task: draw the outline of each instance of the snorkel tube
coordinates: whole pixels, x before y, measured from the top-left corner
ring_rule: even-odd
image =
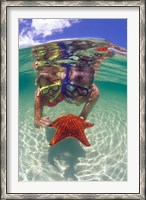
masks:
[[[66,69],[66,76],[62,84],[61,91],[65,97],[72,99],[74,98],[72,97],[68,94],[67,94],[66,90],[66,86],[68,82],[70,69],[72,65],[72,63],[68,64],[63,63],[62,66],[63,67],[67,68]]]

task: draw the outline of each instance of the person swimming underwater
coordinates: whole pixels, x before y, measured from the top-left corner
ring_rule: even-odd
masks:
[[[44,106],[54,107],[55,106],[60,103],[60,102],[65,101],[68,103],[73,103],[77,105],[78,106],[84,103],[84,106],[79,115],[81,117],[85,119],[86,120],[89,114],[93,108],[97,101],[99,97],[100,96],[98,87],[93,83],[94,77],[95,72],[93,68],[88,66],[76,66],[72,65],[74,66],[63,67],[57,66],[45,67],[41,67],[41,69],[38,74],[38,79],[37,77],[36,83],[38,86],[38,88],[35,94],[35,103],[34,108],[35,106],[34,119],[34,124],[36,128],[44,127],[50,124],[51,122],[49,116],[44,118],[43,114],[43,110]]]

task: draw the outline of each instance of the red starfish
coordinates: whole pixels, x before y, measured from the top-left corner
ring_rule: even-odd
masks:
[[[77,139],[81,142],[86,146],[90,146],[90,144],[87,139],[84,133],[84,130],[89,127],[92,127],[94,124],[87,122],[83,119],[77,116],[70,114],[69,114],[58,118],[48,126],[53,127],[57,129],[57,131],[54,136],[50,143],[51,146],[55,145],[57,143],[66,138],[72,137]]]

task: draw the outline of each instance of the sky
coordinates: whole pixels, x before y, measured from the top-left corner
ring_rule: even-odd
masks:
[[[100,38],[108,40],[108,41],[121,47],[127,48],[127,20],[125,19],[37,19],[33,18],[35,19],[19,19],[19,48],[31,47],[32,46],[48,42],[54,40],[72,38]]]

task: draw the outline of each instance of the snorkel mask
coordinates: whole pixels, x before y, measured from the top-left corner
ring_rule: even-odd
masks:
[[[84,96],[84,97],[88,95],[89,87],[85,86],[82,86],[76,85],[69,81],[69,77],[70,69],[72,65],[68,65],[64,67],[66,67],[66,76],[62,84],[61,90],[65,97],[72,99],[73,99],[78,96]]]
[[[61,85],[61,81],[57,81],[56,83],[41,87],[40,90],[40,91],[42,95],[45,95],[50,94],[48,95],[53,96],[54,93],[59,91]]]
[[[46,82],[47,80],[49,83],[48,74],[43,72],[44,73],[40,73],[38,79],[37,77],[36,83],[39,87],[39,90],[42,96],[44,96],[49,95],[50,97],[49,96],[49,101],[52,102],[59,96],[60,92],[61,85],[61,81],[59,79],[54,83],[51,84]],[[43,84],[43,80],[41,84],[41,79],[46,81]]]
[[[74,98],[78,96],[87,96],[88,94],[89,88],[84,86],[84,87],[73,84],[74,83],[67,82],[64,86],[64,92],[65,96],[66,96],[73,99]]]

